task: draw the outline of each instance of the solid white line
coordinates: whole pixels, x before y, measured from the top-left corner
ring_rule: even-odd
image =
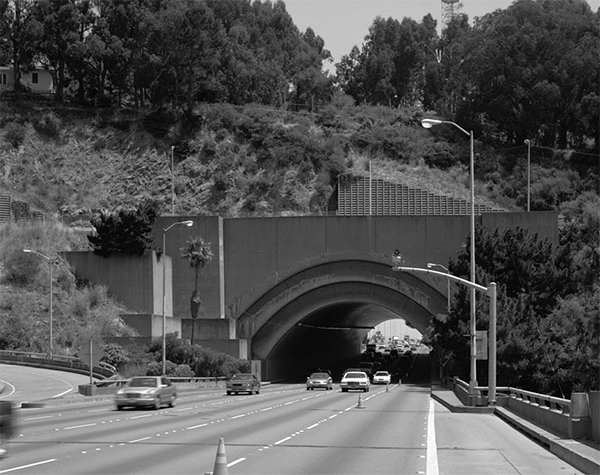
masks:
[[[50,415],[46,416],[42,416],[29,418],[25,418],[22,420],[28,421],[44,419],[51,418],[55,416],[53,415]]]
[[[91,424],[86,424],[77,426],[73,426],[64,428],[64,430],[76,429],[81,428],[93,426],[98,425],[95,423],[89,423]]]
[[[0,474],[22,469],[40,465],[56,461],[58,459],[49,459],[44,461],[43,461],[26,465],[12,468],[10,469],[0,471]]]
[[[307,426],[307,430],[317,427],[319,424],[320,423],[316,423],[312,425],[308,427]]]
[[[203,423],[205,424],[195,425],[197,426],[192,426],[187,428],[189,431],[189,429],[193,429],[206,426],[209,424],[207,423]]]
[[[247,459],[245,458],[241,458],[227,464],[227,466],[228,468],[237,464]]]
[[[141,441],[150,439],[152,437],[146,437],[142,438],[130,441],[127,443],[132,443],[130,444],[136,443]]]
[[[293,437],[287,437],[285,438],[280,440],[274,443],[274,445],[278,445],[282,443],[291,439]]]
[[[236,416],[231,417],[231,420],[239,418],[244,417],[247,415],[245,414],[241,414]]]
[[[429,415],[427,426],[427,475],[439,475],[439,468],[438,464],[436,440],[435,435],[434,412],[434,400],[430,398]]]
[[[131,420],[135,419],[149,417],[153,414],[146,414],[144,415],[134,416],[130,417]]]
[[[0,382],[4,383],[5,385],[11,387],[10,392],[6,391],[6,387],[4,391],[3,390],[2,398],[11,396],[12,394],[16,392],[16,390],[15,386],[10,383],[9,382],[2,379],[0,379]]]

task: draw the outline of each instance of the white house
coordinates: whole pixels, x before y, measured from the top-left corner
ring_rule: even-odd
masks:
[[[55,94],[55,88],[54,83],[50,70],[38,67],[34,70],[29,72],[21,72],[21,84],[24,89],[35,93],[50,94]],[[0,66],[0,92],[14,91],[14,73],[13,66]]]

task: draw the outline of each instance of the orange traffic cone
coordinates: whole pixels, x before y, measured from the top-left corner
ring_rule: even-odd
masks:
[[[214,468],[213,471],[213,475],[229,475],[228,472],[226,456],[225,449],[224,439],[220,437],[219,441]]]
[[[360,409],[364,409],[366,407],[363,404],[362,397],[360,393],[358,397],[358,402],[356,408]]]

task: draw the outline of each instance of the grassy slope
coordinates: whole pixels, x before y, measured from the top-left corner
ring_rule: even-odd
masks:
[[[176,154],[176,212],[233,216],[240,214],[244,198],[241,194],[260,187],[260,179],[277,188],[270,195],[289,194],[292,204],[289,214],[303,214],[318,182],[318,170],[302,177],[302,164],[291,163],[279,170],[270,163],[259,163],[260,150],[253,149],[252,138],[240,137],[239,131],[224,127],[215,132],[210,121],[187,127],[182,123],[167,124],[155,121],[165,129],[158,132],[148,125],[148,117],[125,111],[94,111],[31,103],[14,107],[3,103],[0,136],[10,122],[21,122],[24,132],[24,141],[17,150],[0,139],[0,190],[30,203],[33,207],[52,214],[62,209],[74,212],[81,209],[111,208],[120,204],[136,202],[140,197],[151,196],[163,201],[166,211],[170,208],[171,179],[170,172],[170,148],[166,143],[185,143],[187,154]],[[380,152],[371,153],[352,146],[345,148],[344,164],[348,172],[366,175],[371,158],[373,177],[422,188],[436,193],[465,199],[469,197],[468,171],[463,165],[441,170],[429,168],[418,157],[428,145],[423,141],[431,140],[419,130],[404,129],[410,134],[405,141],[406,157],[400,160]],[[292,129],[300,139],[319,148],[333,140],[346,141],[359,129],[369,111],[358,110],[343,114],[343,119],[331,128],[313,123],[307,124],[307,115],[287,113],[282,120],[281,111],[262,110],[259,120],[270,133],[282,134]],[[502,203],[485,197],[484,189],[477,188],[477,201],[497,207],[510,207],[510,203]],[[268,214],[274,207],[266,191],[260,198],[264,208],[256,214]],[[215,194],[215,177],[220,174],[226,178],[227,189]],[[40,126],[40,120],[49,116],[56,129],[53,133]],[[371,124],[386,119],[379,108],[372,111]],[[219,164],[223,157],[233,157],[227,165]],[[276,206],[279,212],[284,211],[285,204]],[[229,120],[239,122],[239,116]]]

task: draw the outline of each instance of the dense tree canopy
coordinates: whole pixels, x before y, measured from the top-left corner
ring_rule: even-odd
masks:
[[[587,215],[577,227],[571,224],[561,230],[560,244],[556,247],[520,229],[510,229],[503,232],[480,229],[476,231],[477,282],[485,285],[495,281],[498,285],[497,324],[498,380],[500,385],[517,387],[568,398],[572,391],[598,390],[600,386],[600,355],[599,293],[600,257],[598,217],[600,208],[579,207],[573,202],[570,220],[577,214]],[[454,296],[451,311],[434,319],[428,339],[438,353],[445,373],[469,380],[469,291],[462,285]],[[469,251],[464,251],[450,266],[451,273],[469,278]],[[479,297],[477,308],[477,328],[484,331],[488,328],[489,300]],[[487,380],[487,367],[478,366],[478,381],[482,383]],[[574,232],[580,235],[577,244],[581,252],[573,252],[571,241]]]
[[[255,102],[272,105],[281,105],[289,99],[303,107],[314,107],[315,102],[321,103],[331,95],[331,81],[322,70],[322,63],[330,57],[322,39],[310,29],[303,33],[295,26],[282,1],[218,0],[34,0],[0,0],[0,23],[9,34],[0,41],[0,60],[26,69],[37,63],[46,66],[54,76],[57,98],[61,101],[66,90],[81,100],[90,100],[121,104],[124,96],[133,98],[135,104],[151,103],[156,107],[170,105],[190,111],[197,101],[243,103]],[[21,86],[17,80],[15,91]]]

